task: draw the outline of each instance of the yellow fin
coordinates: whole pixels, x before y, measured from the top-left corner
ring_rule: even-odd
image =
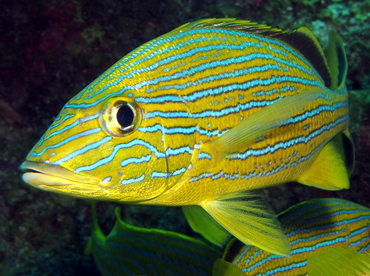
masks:
[[[214,263],[212,272],[212,276],[244,276],[247,274],[245,274],[237,267],[226,261],[222,259],[217,259]]]
[[[272,36],[276,36],[288,33],[287,32],[277,28],[273,28],[269,26],[249,21],[245,20],[240,20],[233,18],[207,18],[209,19],[204,19],[193,22],[186,23],[172,31],[184,31],[188,29],[213,28],[235,30],[253,33],[253,32],[257,33],[261,35]]]
[[[332,84],[330,88],[334,90],[339,89],[343,89],[345,86],[345,81],[348,69],[347,60],[342,40],[338,34],[334,32],[330,32],[329,39],[329,44],[327,48],[326,55],[332,78]]]
[[[362,254],[353,249],[338,247],[337,248],[333,248],[323,251],[318,254],[316,254],[308,260],[308,275],[313,276],[325,276],[330,275],[341,276],[345,276],[352,275],[350,276],[370,275],[370,256],[366,253]]]
[[[210,216],[202,207],[198,206],[184,206],[182,209],[188,222],[193,230],[198,233],[202,235],[205,239],[212,243],[216,245],[221,246],[225,245],[231,237],[231,234]]]
[[[330,141],[325,145],[314,162],[309,169],[298,181],[299,182],[306,185],[328,190],[333,190],[348,189],[350,184],[349,183],[349,172],[346,167],[345,155],[343,147],[342,137],[342,133],[339,133]]]
[[[256,246],[271,253],[286,256],[290,254],[290,249],[289,244],[275,213],[272,209],[261,191],[245,191],[228,194],[214,200],[203,202],[202,207],[220,224],[233,235],[243,243]]]
[[[245,148],[250,144],[256,142],[256,140],[262,137],[272,130],[278,128],[299,111],[304,108],[318,98],[323,90],[319,88],[310,90],[291,96],[285,97],[253,114],[223,135],[204,145],[205,147],[209,146],[215,151],[223,154],[223,156],[237,152]]]

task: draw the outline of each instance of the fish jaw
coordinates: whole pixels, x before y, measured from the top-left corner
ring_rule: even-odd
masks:
[[[80,173],[76,173],[62,166],[49,163],[32,161],[24,161],[19,168],[24,172],[22,177],[23,181],[32,186],[43,190],[74,197],[83,198],[87,198],[97,200],[112,201],[124,203],[134,203],[138,204],[158,196],[164,192],[167,188],[166,182],[160,186],[138,199],[136,190],[130,191],[125,190],[125,185],[119,185],[113,181],[106,181],[94,176],[82,175]],[[145,184],[137,183],[136,186],[144,186],[145,190]],[[151,186],[150,182],[148,185]]]
[[[63,193],[68,193],[62,191],[70,187],[78,185],[79,187],[83,186],[85,190],[86,188],[91,191],[100,188],[103,186],[101,182],[98,178],[87,176],[80,175],[60,166],[41,162],[26,161],[21,164],[20,168],[24,173],[22,176],[23,181],[32,186],[45,190]],[[65,186],[65,189],[62,187]]]

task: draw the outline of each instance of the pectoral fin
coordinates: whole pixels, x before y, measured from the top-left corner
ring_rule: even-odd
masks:
[[[202,206],[214,219],[233,235],[243,243],[256,246],[271,253],[286,256],[290,254],[290,248],[287,239],[275,214],[261,191],[245,191],[225,195],[214,200],[204,202]]]
[[[324,276],[328,275],[345,276],[349,275],[354,276],[366,275],[370,275],[370,255],[367,253],[362,254],[353,249],[345,248],[337,247],[339,248],[332,248],[321,252],[308,259],[308,275],[313,276]]]
[[[256,140],[262,137],[272,130],[279,127],[285,123],[298,112],[318,98],[323,91],[319,88],[310,90],[291,96],[285,97],[255,113],[221,136],[204,145],[210,147],[217,152],[223,155],[223,156],[237,152],[245,148],[250,144],[256,142]]]
[[[346,164],[346,159],[342,140],[343,138],[341,133],[338,134],[330,141],[325,145],[314,162],[309,169],[298,181],[303,184],[316,187],[328,190],[332,190],[349,189],[349,182],[350,168],[347,169]]]
[[[202,207],[198,206],[184,206],[182,209],[188,222],[193,230],[201,235],[210,242],[216,245],[221,246],[225,245],[231,237],[231,234],[210,216]]]

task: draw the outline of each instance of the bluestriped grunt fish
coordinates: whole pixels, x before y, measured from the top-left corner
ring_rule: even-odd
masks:
[[[370,209],[355,203],[341,199],[315,199],[292,206],[278,216],[292,249],[290,257],[277,256],[251,246],[245,245],[234,239],[228,244],[223,257],[224,262],[217,261],[214,268],[216,276],[231,274],[222,270],[233,271],[232,264],[241,272],[234,275],[293,275],[337,275],[370,275],[370,256],[366,253],[370,253]]]
[[[222,257],[222,252],[219,248],[210,245],[200,240],[189,237],[175,232],[157,229],[149,229],[130,225],[121,220],[119,207],[115,208],[116,221],[110,233],[106,237],[102,232],[98,224],[95,206],[93,204],[93,224],[92,235],[85,249],[85,254],[92,254],[99,270],[103,276],[140,275],[160,276],[164,275],[199,276],[203,275],[207,276],[212,274],[212,267],[215,260]]]
[[[120,60],[68,102],[50,127],[30,152],[21,166],[24,181],[41,189],[79,197],[138,204],[183,206],[187,218],[194,229],[216,244],[224,244],[231,233],[244,243],[255,245],[272,253],[288,255],[290,251],[287,240],[273,211],[259,189],[294,181],[328,190],[348,188],[352,162],[352,146],[348,129],[348,97],[345,85],[347,63],[341,40],[337,34],[331,33],[326,57],[312,31],[303,27],[291,33],[246,21],[230,19],[207,19],[184,25],[137,48]]]

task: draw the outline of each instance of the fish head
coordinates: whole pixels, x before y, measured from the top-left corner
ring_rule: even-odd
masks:
[[[155,78],[155,71],[142,72],[141,68],[149,68],[150,65],[140,63],[137,67],[125,68],[133,63],[126,61],[137,56],[135,52],[114,65],[69,101],[66,104],[50,127],[30,152],[21,167],[24,172],[22,180],[31,185],[49,191],[80,197],[126,202],[143,201],[157,197],[168,189],[184,172],[187,165],[190,161],[189,146],[194,142],[192,133],[180,141],[176,135],[167,135],[165,124],[175,127],[176,123],[159,116],[153,116],[154,112],[159,112],[166,107],[165,102],[154,102],[149,99],[161,97],[159,88],[155,90],[147,85],[145,81]],[[187,110],[186,104],[180,101],[174,104],[177,110]],[[179,160],[175,160],[181,153],[175,152],[177,148],[185,148]],[[180,147],[183,142],[188,146]],[[153,63],[153,58],[148,61]],[[147,55],[151,54],[156,58],[150,51]]]
[[[144,134],[137,131],[138,127],[142,124],[144,114],[142,108],[131,97],[110,97],[109,99],[95,106],[84,109],[77,109],[73,107],[76,103],[75,98],[68,102],[57,118],[40,140],[33,148],[26,158],[25,162],[20,166],[25,172],[22,177],[25,182],[42,189],[82,197],[90,197],[124,201],[139,200],[145,200],[156,196],[164,191],[167,186],[166,178],[157,181],[151,177],[151,171],[159,171],[166,172],[166,158],[158,158],[162,139],[161,135],[151,135],[149,144]]]

